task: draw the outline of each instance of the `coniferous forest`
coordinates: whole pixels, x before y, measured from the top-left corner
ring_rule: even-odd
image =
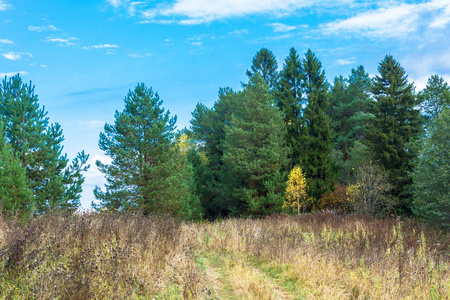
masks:
[[[400,62],[389,54],[378,64],[378,73],[371,78],[362,65],[330,81],[319,58],[310,50],[302,54],[291,48],[280,69],[274,54],[264,47],[256,53],[247,72],[248,79],[239,91],[226,87],[219,89],[217,100],[212,107],[197,103],[188,128],[176,130],[176,117],[164,108],[162,97],[148,85],[139,82],[124,98],[124,108],[116,110],[113,124],[106,124],[99,135],[99,148],[112,160],[108,165],[97,160],[96,165],[106,178],[106,185],[94,188],[93,214],[77,215],[86,169],[89,155],[82,150],[71,162],[62,151],[63,131],[58,123],[50,123],[45,109],[40,106],[32,84],[23,82],[19,75],[4,79],[0,86],[0,241],[1,275],[0,295],[12,298],[23,293],[24,297],[75,299],[117,297],[122,299],[159,294],[163,299],[196,298],[225,299],[253,294],[255,299],[292,299],[282,294],[323,299],[331,297],[338,299],[401,298],[405,295],[419,295],[421,299],[447,299],[450,213],[450,86],[438,75],[431,76],[424,90],[417,91]],[[294,270],[299,263],[314,268],[330,260],[331,272],[352,272],[342,295],[324,286],[335,280],[328,272],[313,282],[314,276]],[[224,277],[220,287],[208,288],[202,276]],[[270,292],[257,286],[263,275],[270,279],[261,286],[281,286]],[[256,282],[242,287],[233,274]],[[57,255],[68,255],[67,260],[50,262],[45,259]],[[58,283],[65,292],[61,294],[47,287]],[[392,283],[380,283],[384,276],[392,276]],[[129,267],[146,263],[151,270]],[[318,253],[322,255],[313,263],[309,258]],[[302,246],[303,254],[291,252]],[[28,286],[29,282],[38,287],[35,291]],[[233,291],[233,297],[225,292],[227,288]],[[41,266],[38,272],[33,263]]]
[[[316,55],[310,49],[301,57],[293,47],[279,72],[276,58],[270,50],[264,48],[257,52],[247,73],[248,82],[242,83],[242,91],[220,88],[217,102],[210,109],[199,102],[192,114],[191,127],[176,131],[176,118],[164,109],[162,98],[150,87],[140,83],[125,96],[125,109],[116,111],[114,124],[106,124],[99,137],[99,148],[113,160],[111,164],[96,163],[108,181],[105,187],[98,187],[93,191],[98,202],[92,204],[96,209],[123,212],[138,209],[145,213],[164,212],[186,219],[211,219],[242,216],[261,217],[276,213],[310,212],[324,210],[385,216],[415,217],[424,222],[445,227],[450,226],[450,196],[448,120],[450,97],[450,86],[438,75],[431,76],[425,89],[416,92],[400,62],[388,54],[379,64],[377,76],[370,78],[362,65],[353,70],[350,75],[336,77],[331,84],[326,80],[324,68]],[[63,134],[59,124],[50,124],[45,110],[40,107],[32,85],[23,82],[18,75],[4,80],[1,86],[1,145],[2,149],[1,206],[3,212],[25,216],[56,210],[74,211],[78,208],[87,156],[82,150],[71,164],[62,152]],[[296,189],[294,168],[299,169],[305,181],[295,197],[287,200],[286,189]]]

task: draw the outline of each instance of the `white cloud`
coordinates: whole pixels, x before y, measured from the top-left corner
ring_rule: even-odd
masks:
[[[48,68],[48,65],[41,65],[42,68]]]
[[[0,43],[5,44],[13,44],[14,42],[8,39],[0,39]]]
[[[199,41],[197,42],[192,42],[191,45],[197,46],[201,46],[202,44],[203,43]]]
[[[335,61],[335,64],[338,65],[347,65],[356,63],[356,58],[354,57],[347,59],[339,59]]]
[[[130,56],[128,57],[138,58],[142,58],[147,57],[152,55],[151,53],[139,54],[132,53],[128,55]]]
[[[31,31],[35,31],[39,32],[46,31],[58,31],[59,29],[52,25],[36,26],[31,25],[27,28]]]
[[[241,30],[235,30],[228,33],[228,35],[241,35],[250,33],[247,31],[249,30],[243,29],[239,29]]]
[[[74,45],[73,41],[77,40],[78,39],[73,37],[65,38],[57,38],[47,37],[46,40],[48,42],[60,43],[59,44],[58,46],[67,46]]]
[[[421,28],[428,28],[443,27],[450,22],[450,2],[447,0],[433,0],[425,3],[411,4],[404,3],[397,5],[393,5],[362,13],[348,19],[332,22],[321,26],[325,33],[337,34],[341,33],[360,34],[373,37],[405,37],[416,32]]]
[[[0,0],[0,11],[6,10],[7,9],[11,7],[11,5],[4,2],[5,1]]]
[[[110,44],[104,44],[100,45],[96,45],[90,46],[95,49],[108,48],[119,48],[119,46],[118,45]]]
[[[94,156],[88,159],[87,164],[91,166],[90,167],[89,169],[84,175],[86,178],[86,183],[87,181],[88,183],[88,178],[92,179],[90,181],[94,178],[100,179],[100,182],[103,182],[104,174],[100,172],[95,164],[97,160],[103,163],[104,164],[111,164],[112,160],[109,156],[104,155],[100,154],[95,154]]]
[[[24,54],[25,55],[31,57],[33,57],[32,54],[24,52],[18,53],[14,52],[11,52],[2,54],[6,59],[13,60],[20,60]]]
[[[353,2],[353,0],[336,1],[328,0],[213,0],[175,0],[173,3],[155,4],[151,1],[110,0],[107,1],[115,8],[124,8],[131,15],[138,15],[149,23],[157,22],[158,23],[165,22],[169,23],[175,20],[180,24],[189,25],[199,24],[216,20],[255,14],[269,14],[277,16],[289,15],[297,10],[314,6],[327,8],[346,5]]]
[[[286,32],[291,31],[297,28],[297,26],[292,26],[280,23],[271,23],[270,26],[272,26],[274,32]]]
[[[28,72],[24,71],[19,71],[15,72],[1,73],[0,72],[0,77],[2,78],[6,76],[7,77],[11,77],[16,75],[19,74],[22,76],[24,75],[28,75]]]

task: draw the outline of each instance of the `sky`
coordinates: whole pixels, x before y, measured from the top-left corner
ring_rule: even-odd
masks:
[[[188,126],[194,106],[199,102],[211,107],[216,100],[219,88],[228,86],[238,91],[247,79],[246,70],[250,68],[253,56],[262,48],[268,48],[275,54],[280,70],[291,47],[295,48],[301,56],[310,48],[321,60],[327,79],[331,84],[336,76],[348,77],[352,69],[362,64],[371,76],[376,75],[379,63],[388,53],[400,62],[418,91],[424,88],[429,77],[437,73],[450,83],[450,0],[407,1],[309,0],[178,0],[168,1],[146,0],[0,0],[0,78],[19,73],[25,82],[31,81],[39,98],[39,104],[45,108],[51,121],[61,124],[65,138],[63,151],[72,160],[81,149],[90,155],[90,170],[85,174],[86,180],[81,202],[83,209],[89,209],[94,197],[92,191],[95,185],[104,185],[104,177],[95,166],[95,160],[110,161],[98,147],[98,140],[105,123],[114,124],[114,111],[123,111],[125,95],[139,83],[144,83],[158,93],[165,108],[178,118],[177,126],[179,130]]]

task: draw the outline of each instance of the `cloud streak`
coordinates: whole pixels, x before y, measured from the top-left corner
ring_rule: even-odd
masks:
[[[292,26],[280,23],[273,23],[268,25],[272,26],[274,32],[288,32],[296,29],[298,27],[296,26]]]
[[[2,78],[6,76],[7,77],[11,77],[16,75],[19,74],[22,76],[24,75],[28,75],[28,72],[24,71],[18,71],[14,72],[10,72],[4,73],[0,73],[0,78]]]
[[[428,2],[416,4],[410,4],[404,3],[380,8],[366,12],[360,13],[353,17],[343,20],[334,21],[321,26],[324,33],[331,34],[356,34],[379,38],[393,38],[406,37],[418,31],[422,28],[441,28],[450,23],[450,2],[446,0],[433,0]]]
[[[5,44],[13,44],[14,42],[8,39],[0,39],[0,43]]]
[[[74,45],[73,41],[77,40],[78,39],[73,37],[65,38],[59,38],[47,37],[45,41],[55,43],[59,43],[58,46],[67,46]]]
[[[11,5],[4,2],[5,1],[0,0],[0,11],[2,11],[10,8],[11,6]]]
[[[10,53],[6,53],[2,54],[3,57],[9,60],[21,60],[24,55],[29,57],[33,57],[33,55],[29,53],[23,52],[19,53],[13,52],[8,52]]]
[[[59,29],[52,25],[39,26],[35,26],[31,25],[27,28],[31,31],[41,32],[44,31],[59,31]]]
[[[228,0],[177,0],[173,3],[169,4],[159,4],[151,6],[151,2],[124,0],[108,0],[109,4],[117,9],[122,8],[126,10],[130,16],[138,15],[146,21],[143,22],[170,23],[176,20],[179,24],[188,25],[193,25],[223,19],[258,14],[268,14],[277,16],[284,15],[289,15],[298,10],[314,6],[321,7],[332,7],[338,5],[345,5],[354,1],[352,0],[346,0],[337,4],[335,1],[327,0]],[[287,26],[284,30],[290,29]]]

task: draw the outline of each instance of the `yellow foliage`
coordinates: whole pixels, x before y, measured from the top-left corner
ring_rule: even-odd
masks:
[[[307,204],[310,199],[307,196],[307,185],[306,180],[304,174],[299,166],[295,166],[290,173],[288,179],[286,191],[285,200],[283,205],[283,209],[284,208],[290,207],[299,214],[301,206],[304,210]]]

